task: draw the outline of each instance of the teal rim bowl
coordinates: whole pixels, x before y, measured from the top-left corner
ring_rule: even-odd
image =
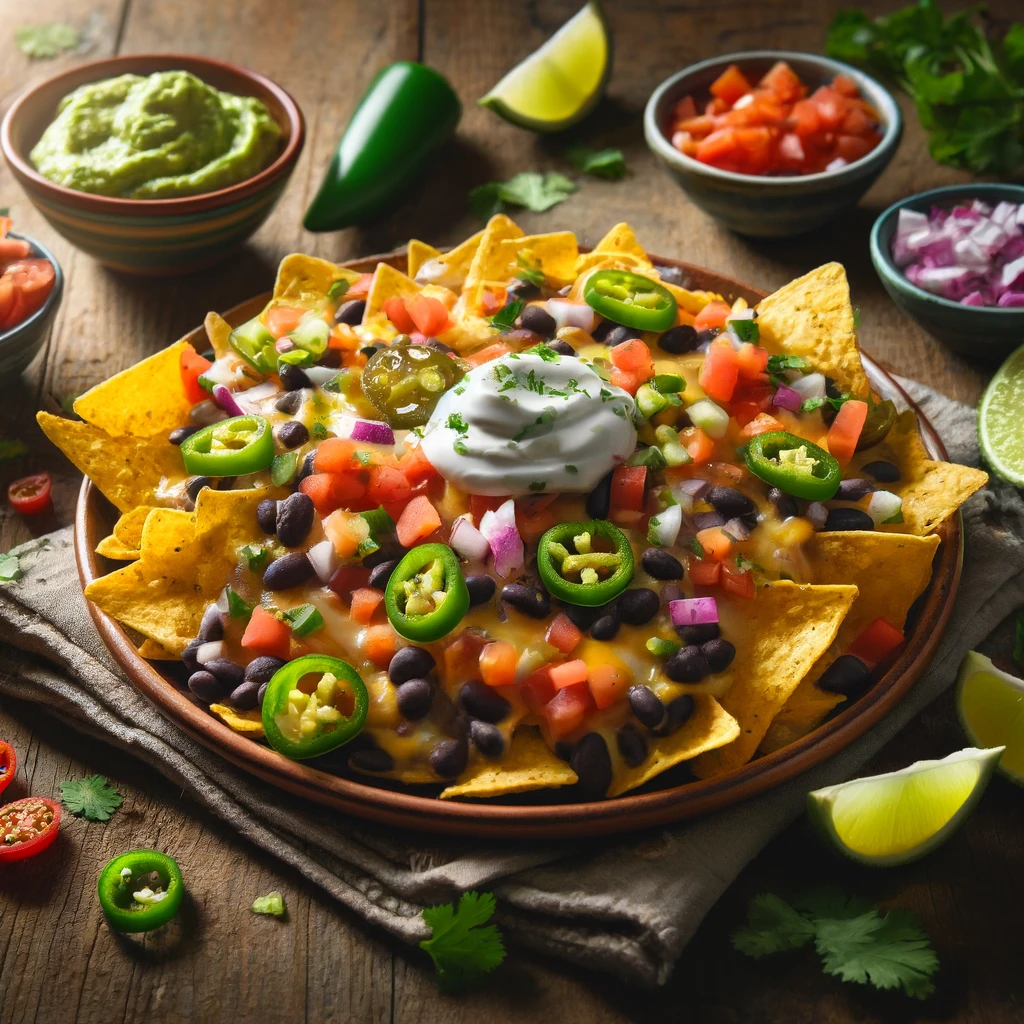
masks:
[[[44,258],[54,267],[55,277],[53,288],[42,306],[22,322],[0,333],[0,377],[19,373],[26,368],[41,348],[48,328],[62,300],[64,283],[64,277],[59,263],[49,250],[30,237],[11,231],[9,237],[26,240],[31,246],[30,258]]]
[[[644,115],[644,131],[648,146],[694,203],[736,233],[756,237],[785,237],[800,234],[821,226],[858,201],[889,163],[900,141],[903,123],[898,104],[883,86],[857,68],[823,56],[790,51],[758,50],[723,55],[691,65],[665,80],[649,98]],[[752,79],[757,79],[777,61],[785,61],[812,88],[831,81],[838,73],[854,79],[862,95],[878,112],[883,132],[881,141],[870,153],[840,169],[807,175],[759,176],[721,170],[678,152],[663,130],[672,107],[684,95],[703,93],[729,64],[736,64]]]
[[[889,207],[876,219],[870,234],[870,253],[873,265],[887,293],[901,310],[934,337],[955,351],[980,362],[996,363],[1024,343],[1024,308],[967,306],[931,293],[910,282],[892,260],[891,243],[900,210],[905,208],[926,214],[933,205],[948,208],[960,201],[979,199],[992,205],[1004,200],[1019,204],[1024,203],[1024,185],[975,182],[933,189],[903,199]]]

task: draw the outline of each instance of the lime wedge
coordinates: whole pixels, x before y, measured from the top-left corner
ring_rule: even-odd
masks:
[[[543,45],[505,75],[479,102],[510,122],[537,132],[554,132],[567,128],[584,117],[599,100],[611,71],[612,57],[611,36],[597,0],[590,1]]]
[[[1000,670],[984,655],[971,651],[964,659],[958,676],[957,708],[962,726],[969,740],[979,747],[1005,746],[1005,751],[997,765],[997,770],[1018,785],[1024,785],[1024,681]]]
[[[834,846],[851,859],[873,866],[886,866],[906,863],[922,856],[942,843],[963,820],[983,793],[1003,748],[985,749],[966,748],[939,760],[919,761],[900,771],[850,781],[808,793],[807,814]]]
[[[1018,487],[1024,487],[1024,422],[1019,413],[1024,404],[1024,346],[1012,353],[998,370],[986,388],[979,407],[978,420],[978,432],[980,451],[985,462],[998,476]]]

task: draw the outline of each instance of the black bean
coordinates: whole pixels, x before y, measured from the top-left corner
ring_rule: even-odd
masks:
[[[316,449],[305,454],[301,466],[293,481],[294,486],[297,488],[303,479],[315,473],[314,461],[316,456]]]
[[[616,738],[619,752],[626,764],[632,767],[637,767],[645,760],[648,750],[647,739],[639,729],[633,723],[627,722],[618,732]]]
[[[523,328],[530,330],[545,338],[551,338],[555,335],[557,328],[557,323],[553,316],[544,308],[539,305],[527,305],[520,316],[520,323]]]
[[[259,685],[258,694],[258,702],[260,706],[262,706],[269,683],[265,682]]]
[[[577,628],[586,632],[602,614],[601,607],[582,606],[565,603],[563,607],[564,613]]]
[[[675,732],[686,722],[693,712],[694,704],[694,697],[688,694],[683,694],[670,701],[666,708],[666,717],[662,727],[658,733],[662,735],[670,735]]]
[[[442,353],[448,355],[455,355],[455,350],[450,346],[440,341],[439,339],[431,337],[426,340],[425,345]]]
[[[750,515],[756,515],[757,507],[753,500],[736,489],[727,487],[712,487],[703,495],[703,500],[712,505],[715,510],[727,520]]]
[[[273,499],[265,499],[258,504],[256,512],[257,523],[265,534],[271,535],[275,534],[277,526],[277,510],[278,502]]]
[[[657,343],[659,348],[672,354],[680,354],[692,352],[696,349],[699,343],[697,331],[691,325],[679,325],[668,330],[661,334]]]
[[[730,642],[722,638],[715,638],[704,643],[701,647],[712,675],[723,671],[734,661],[736,653],[735,646]]]
[[[282,363],[279,368],[279,375],[282,384],[285,389],[292,392],[311,387],[312,383],[310,379],[304,371],[299,367],[290,363]]]
[[[228,658],[221,657],[213,659],[205,664],[203,668],[214,675],[227,686],[232,689],[242,683],[244,679],[244,667]]]
[[[424,678],[413,678],[407,680],[396,688],[396,700],[399,711],[407,720],[418,721],[425,717],[430,711],[433,702],[434,688],[431,682]]]
[[[776,510],[780,518],[784,520],[799,515],[799,507],[795,498],[775,486],[768,490],[768,498]]]
[[[212,478],[205,476],[197,476],[190,479],[186,487],[186,492],[189,498],[194,502],[198,499],[199,492],[205,487],[210,487],[213,483]]]
[[[576,351],[569,343],[562,339],[556,339],[548,343],[548,347],[561,355],[568,356],[576,356]]]
[[[721,331],[717,328],[712,328],[698,332],[698,348],[703,345],[708,344],[716,338]]]
[[[508,716],[512,705],[496,690],[479,680],[471,680],[460,688],[458,696],[459,704],[470,717],[494,724],[502,721]]]
[[[259,703],[258,696],[260,685],[253,681],[244,681],[231,692],[228,699],[229,703],[238,710],[243,711],[255,709]]]
[[[341,350],[329,347],[317,358],[317,364],[323,367],[334,369],[340,368],[342,362],[341,355]]]
[[[168,436],[168,440],[172,445],[179,446],[188,437],[197,432],[199,428],[194,426],[184,426],[172,430]]]
[[[842,694],[848,697],[858,696],[866,689],[871,673],[869,668],[859,657],[845,653],[832,662],[819,678],[817,684],[820,688],[828,692]]]
[[[196,658],[198,649],[206,642],[197,637],[189,642],[183,650],[181,656],[182,661],[189,674],[193,673],[199,670],[200,666]]]
[[[683,578],[684,570],[681,562],[668,551],[655,547],[649,547],[641,554],[641,565],[646,573],[656,579],[663,580],[678,580]]]
[[[842,480],[833,499],[855,502],[876,490],[875,486],[868,480],[861,478],[851,478]]]
[[[389,538],[385,538],[382,548],[363,557],[361,563],[363,567],[371,570],[389,562],[393,562],[397,565],[399,560],[398,555],[403,554],[405,550],[399,545],[392,544]]]
[[[590,628],[590,636],[594,639],[600,641],[610,641],[617,635],[620,625],[620,621],[617,615],[613,614],[608,614],[597,619]]]
[[[386,750],[376,747],[354,751],[349,757],[348,764],[357,770],[374,773],[390,771],[394,766],[394,759]]]
[[[465,738],[440,741],[428,757],[429,764],[433,770],[441,779],[453,779],[464,771],[468,758],[468,744]]]
[[[279,541],[286,547],[296,547],[304,542],[313,525],[315,509],[312,500],[305,493],[295,492],[277,504],[276,531]]]
[[[635,338],[640,337],[640,332],[635,329],[620,325],[615,325],[604,335],[603,339],[604,343],[610,346],[614,346]]]
[[[644,685],[634,685],[628,691],[627,698],[633,713],[642,724],[653,730],[661,725],[665,717],[665,706],[659,697],[648,687]]]
[[[275,402],[275,409],[280,412],[290,415],[296,413],[302,404],[303,400],[303,396],[300,389],[286,393]]]
[[[369,358],[376,354],[378,347],[374,344],[366,345],[359,349],[359,353]]]
[[[398,559],[388,559],[375,565],[371,570],[368,581],[369,586],[377,589],[384,590],[391,576],[398,564]]]
[[[696,531],[723,526],[726,521],[724,517],[717,512],[701,512],[693,515],[693,524]]]
[[[477,573],[466,576],[465,581],[469,594],[471,608],[489,602],[496,592],[496,583],[492,576],[485,573]]]
[[[216,604],[211,604],[204,612],[197,637],[202,642],[218,641],[222,639],[224,634],[224,623],[223,614]]]
[[[866,512],[855,508],[837,508],[829,510],[823,529],[825,531],[870,531],[875,529],[874,521]]]
[[[511,282],[507,289],[507,294],[511,298],[527,301],[537,298],[541,295],[541,291],[540,287],[532,282],[517,278]]]
[[[658,613],[660,606],[660,595],[650,588],[635,588],[625,591],[619,598],[617,608],[620,621],[630,625],[642,625],[648,622]]]
[[[676,626],[676,633],[689,644],[700,645],[720,636],[720,626],[716,623],[709,623],[705,624]]]
[[[568,762],[571,758],[574,746],[571,742],[563,740],[558,740],[554,746],[553,751],[558,758],[563,761]]]
[[[711,672],[702,648],[693,645],[689,645],[684,647],[669,658],[664,664],[663,669],[668,678],[674,681],[695,683],[701,681]]]
[[[503,586],[500,599],[524,614],[537,619],[545,618],[550,612],[551,608],[550,599],[546,591],[538,587],[519,583],[514,583]]]
[[[470,723],[470,738],[481,754],[489,758],[498,758],[504,753],[505,745],[503,734],[495,725],[479,720],[475,720]]]
[[[304,424],[296,420],[291,420],[282,425],[277,431],[277,440],[287,449],[294,449],[307,443],[310,437],[309,432]]]
[[[879,482],[886,483],[898,482],[901,478],[901,472],[898,466],[890,462],[882,460],[878,460],[867,464],[863,467],[863,471],[867,473]]]
[[[249,662],[245,669],[245,679],[261,685],[268,683],[275,673],[286,664],[285,660],[271,656],[260,656]]]
[[[579,778],[578,791],[584,800],[596,800],[605,796],[612,780],[612,768],[611,759],[604,738],[598,733],[587,733],[575,746],[569,765]]]
[[[400,647],[391,659],[388,668],[388,677],[393,685],[398,686],[410,679],[424,677],[434,670],[436,664],[433,655],[426,649],[414,646]]]
[[[598,342],[605,342],[609,333],[614,330],[619,326],[614,321],[605,319],[592,330],[591,334],[594,340]]]
[[[613,470],[605,475],[588,495],[585,506],[587,515],[593,519],[604,519],[609,515]]]
[[[353,325],[360,324],[363,318],[366,306],[366,301],[361,299],[353,299],[342,303],[339,307],[335,315],[335,323]]]
[[[305,583],[315,575],[315,571],[305,552],[294,552],[283,556],[270,563],[263,575],[263,585],[268,590],[274,591],[287,590]]]
[[[203,668],[191,674],[188,680],[188,687],[195,696],[206,703],[213,703],[223,698],[228,688],[226,684],[211,672]]]

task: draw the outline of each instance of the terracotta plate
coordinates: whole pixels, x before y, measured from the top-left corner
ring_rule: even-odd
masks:
[[[403,827],[445,833],[511,839],[583,836],[623,832],[685,819],[735,803],[783,783],[845,747],[895,706],[926,668],[947,622],[959,581],[962,555],[962,521],[955,513],[938,530],[942,540],[934,564],[933,579],[901,656],[868,692],[803,739],[719,778],[695,781],[682,765],[665,773],[641,789],[618,798],[592,803],[566,802],[572,798],[556,790],[471,802],[442,801],[435,798],[441,787],[413,787],[370,781],[357,775],[330,774],[284,758],[266,746],[233,732],[187,696],[188,691],[172,682],[174,664],[144,661],[137,653],[136,640],[120,624],[91,604],[89,608],[102,638],[135,686],[180,727],[239,767],[276,786],[353,815]],[[110,532],[117,513],[86,478],[80,494],[75,523],[76,556],[83,585],[115,567],[94,553],[95,545]],[[875,390],[902,408],[915,407],[925,445],[936,460],[948,458],[938,436],[893,378],[866,355],[863,360]],[[659,264],[679,267],[687,287],[713,290],[731,299],[742,297],[754,304],[766,293],[704,269],[676,261],[654,257]],[[263,294],[233,309],[226,318],[235,325],[258,313],[268,298]],[[348,265],[365,272],[382,260],[404,269],[405,253],[354,261]],[[199,352],[209,347],[202,327],[187,336]]]

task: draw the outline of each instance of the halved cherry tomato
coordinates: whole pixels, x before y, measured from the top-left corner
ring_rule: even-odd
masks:
[[[8,499],[11,506],[22,515],[30,515],[39,513],[49,507],[51,503],[52,480],[49,473],[44,472],[25,477],[10,483],[8,490]]]
[[[180,361],[180,369],[182,381],[187,398],[191,404],[195,405],[207,399],[210,394],[198,383],[198,378],[208,370],[213,363],[196,352],[189,346],[182,350]]]
[[[0,324],[0,328],[15,326],[34,313],[43,305],[51,291],[55,280],[55,270],[47,259],[23,259],[9,265],[4,271],[4,277],[9,277],[13,283],[15,293],[17,300],[5,323]]]
[[[17,762],[16,753],[13,747],[4,741],[0,739],[0,792],[2,792],[11,782],[16,772]]]
[[[32,857],[44,851],[57,839],[61,814],[61,805],[55,801],[44,797],[27,797],[3,806],[0,810],[0,862],[12,862]]]

